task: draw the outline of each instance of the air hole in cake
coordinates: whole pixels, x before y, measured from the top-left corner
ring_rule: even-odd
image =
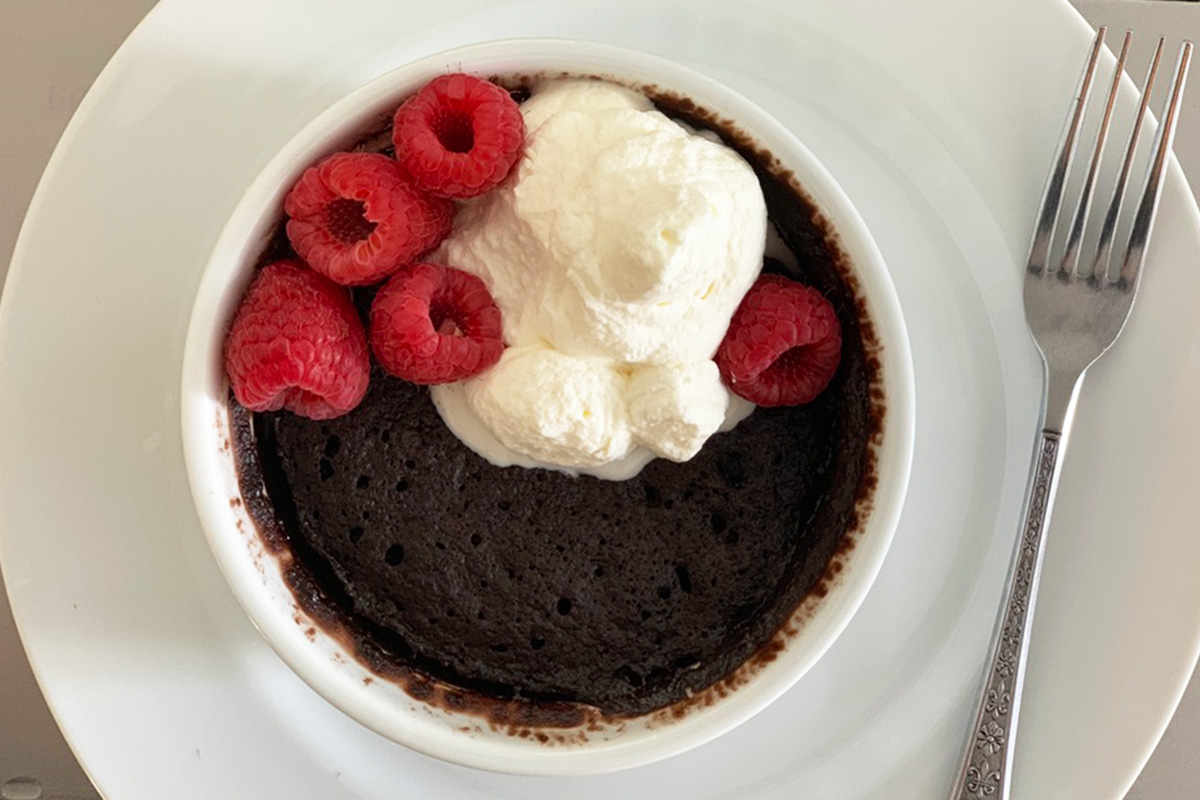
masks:
[[[435,544],[436,549],[443,551],[447,550],[445,542],[438,541]]]
[[[415,460],[411,459],[406,459],[404,463],[406,468],[411,470],[416,468],[417,464]]]
[[[364,510],[361,514],[361,518],[365,521],[370,520],[371,514],[369,510]]]
[[[717,470],[719,474],[731,488],[743,488],[746,484],[746,474],[743,453],[735,450],[724,454],[717,462]]]
[[[675,570],[676,575],[680,589],[685,593],[691,593],[692,589],[692,585],[690,575],[686,566],[682,565],[676,565]]]
[[[656,487],[646,483],[643,488],[647,508],[656,508],[662,505],[660,490]]]
[[[470,542],[472,546],[477,547],[482,543],[482,536],[477,533],[471,535]]]
[[[326,440],[324,451],[326,457],[333,459],[338,453],[341,446],[341,439],[336,435],[330,435]]]
[[[356,481],[356,488],[361,489],[365,489],[369,487],[370,483],[370,477],[366,475],[360,475]]]
[[[321,481],[326,481],[333,477],[334,473],[334,469],[332,463],[326,458],[321,458],[319,462],[319,474]]]
[[[567,598],[560,598],[557,603],[556,609],[559,614],[565,616],[571,612],[572,608],[572,601]]]
[[[719,535],[725,532],[728,523],[726,517],[722,514],[718,512],[715,512],[710,515],[710,525],[713,533]]]
[[[665,600],[669,599],[672,593],[670,588],[666,586],[660,586],[657,590],[657,594],[660,599]]]
[[[530,647],[534,650],[539,650],[544,647],[546,643],[544,639],[536,637],[531,637],[530,642]]]
[[[504,653],[508,652],[509,647],[505,644],[500,643],[491,645],[490,649],[494,652],[499,653]]]
[[[496,505],[497,509],[503,512],[507,512],[511,509],[511,505],[509,501],[505,500],[499,500]]]
[[[405,557],[405,551],[403,546],[399,544],[393,544],[386,550],[384,562],[390,566],[396,566],[402,563]]]
[[[605,571],[603,566],[597,566],[593,571],[593,576],[599,578],[604,576]]]
[[[630,666],[626,665],[616,671],[616,677],[635,688],[641,688],[644,684],[644,680],[641,674],[636,671]]]
[[[404,492],[408,490],[409,486],[408,481],[402,478],[396,482],[395,487],[396,492]]]
[[[390,430],[384,429],[379,435],[380,440],[384,443],[389,443],[391,438],[391,434]]]
[[[729,530],[724,539],[725,543],[729,545],[735,545],[739,543],[741,537],[739,531],[732,529],[734,530]]]
[[[730,615],[730,621],[735,625],[739,625],[744,623],[752,618],[758,609],[759,603],[747,603],[734,608]]]
[[[686,670],[691,669],[699,665],[699,659],[694,655],[688,654],[674,659],[673,666],[679,670]]]
[[[364,535],[365,529],[359,526],[350,527],[348,533],[349,538],[352,543],[358,543]]]

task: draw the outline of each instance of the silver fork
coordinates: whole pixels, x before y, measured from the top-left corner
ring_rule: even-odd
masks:
[[[1094,251],[1081,260],[1088,214],[1131,36],[1127,31],[1117,61],[1092,154],[1059,264],[1048,264],[1068,174],[1082,124],[1106,30],[1099,28],[1076,91],[1043,197],[1030,250],[1024,288],[1026,321],[1043,358],[1045,374],[1044,417],[1034,460],[1021,533],[1017,541],[976,715],[951,800],[1009,800],[1014,749],[1030,631],[1042,563],[1044,533],[1048,524],[1077,399],[1087,369],[1110,348],[1125,326],[1139,287],[1146,248],[1154,219],[1192,51],[1190,41],[1183,44],[1142,192],[1118,274],[1112,275],[1111,252],[1128,177],[1164,43],[1160,37],[1143,86],[1141,101]]]

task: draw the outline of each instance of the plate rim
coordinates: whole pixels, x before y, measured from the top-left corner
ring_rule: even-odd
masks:
[[[16,301],[6,298],[25,276],[22,266],[30,237],[30,221],[37,216],[66,152],[70,149],[86,116],[90,115],[100,96],[109,90],[133,42],[149,20],[156,19],[162,9],[182,5],[183,0],[163,0],[148,13],[116,51],[81,101],[54,150],[40,179],[28,208],[14,247],[11,264],[0,300],[0,348],[11,334],[11,313],[6,310]],[[1154,740],[1146,745],[1136,770],[1130,776],[1123,790],[1127,792],[1149,759],[1173,716],[1200,654],[1200,629],[1193,638],[1191,664],[1181,671],[1182,679],[1174,688],[1172,701],[1164,713]],[[1169,182],[1182,181],[1182,188],[1190,199],[1189,210],[1193,226],[1200,227],[1200,211],[1186,179],[1173,155]],[[46,693],[40,670],[37,665],[38,655],[26,647],[26,651],[41,690],[57,723],[59,716],[54,698]],[[1089,36],[1091,28],[1078,12],[1065,0],[1056,0],[1055,5],[1066,11]],[[14,604],[14,616],[23,645],[26,640],[23,622],[17,615]],[[77,752],[71,733],[59,725],[73,752]],[[15,598],[12,583],[5,585],[11,602]],[[3,548],[4,535],[0,524],[0,552]],[[88,765],[81,761],[84,769],[92,779]],[[0,559],[0,571],[5,568]]]

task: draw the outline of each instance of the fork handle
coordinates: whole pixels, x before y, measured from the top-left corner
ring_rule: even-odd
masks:
[[[991,653],[974,723],[970,731],[960,772],[951,795],[951,800],[1007,800],[1010,796],[1011,770],[1030,632],[1042,563],[1044,533],[1049,521],[1060,470],[1060,455],[1066,443],[1065,433],[1043,428],[1033,466],[1021,535],[1017,540],[1004,601],[993,638]]]

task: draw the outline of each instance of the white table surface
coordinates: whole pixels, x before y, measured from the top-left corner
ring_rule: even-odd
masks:
[[[0,282],[4,277],[18,230],[37,182],[59,136],[82,97],[111,54],[156,0],[0,0],[0,165]],[[94,800],[98,796],[71,754],[45,706],[20,646],[4,593],[0,591],[0,800],[34,800],[39,783],[42,797],[48,800]],[[1194,678],[1172,723],[1127,800],[1170,800],[1200,796],[1200,680]],[[1130,27],[1136,34],[1129,74],[1140,75],[1157,33],[1166,32],[1170,44],[1186,37],[1200,42],[1200,3],[1141,0],[1072,0],[1093,25],[1107,24],[1116,32]],[[1200,177],[1200,87],[1193,86],[1177,135],[1176,151],[1187,175]]]

